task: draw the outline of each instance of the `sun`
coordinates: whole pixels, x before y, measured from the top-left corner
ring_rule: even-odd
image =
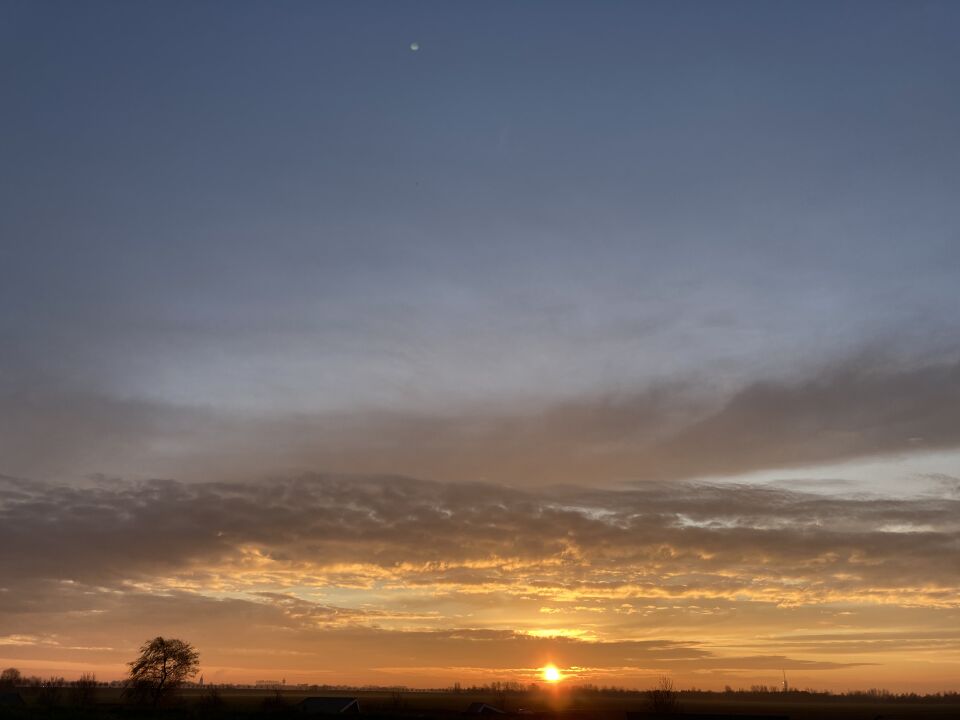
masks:
[[[543,680],[550,683],[556,683],[561,680],[561,676],[560,672],[556,666],[552,664],[547,664],[542,670]]]

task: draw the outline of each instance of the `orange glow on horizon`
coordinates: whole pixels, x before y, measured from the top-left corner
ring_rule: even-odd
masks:
[[[552,664],[548,664],[542,669],[542,673],[544,681],[550,683],[558,683],[562,678],[561,674],[557,667]]]

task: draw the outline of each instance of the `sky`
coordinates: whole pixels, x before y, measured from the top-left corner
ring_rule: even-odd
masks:
[[[0,11],[0,662],[33,674],[120,676],[144,639],[160,634],[194,642],[207,679],[421,685],[533,679],[551,661],[572,681],[645,687],[665,673],[685,688],[776,684],[785,669],[793,687],[956,690],[960,667],[960,59],[960,7],[951,2],[192,2],[6,2]]]

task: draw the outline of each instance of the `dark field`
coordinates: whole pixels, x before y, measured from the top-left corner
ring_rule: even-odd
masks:
[[[186,689],[167,707],[156,709],[139,707],[125,703],[119,688],[100,688],[97,692],[95,705],[84,708],[71,706],[68,688],[54,706],[43,705],[36,689],[22,689],[20,694],[26,704],[19,708],[0,708],[0,718],[87,718],[91,719],[184,718],[217,717],[221,718],[302,717],[298,704],[303,698],[318,695],[358,697],[362,716],[370,718],[460,718],[470,703],[479,701],[505,708],[514,717],[534,717],[543,720],[625,720],[627,712],[647,712],[646,698],[643,693],[593,694],[586,695],[562,691],[513,694],[498,698],[489,694],[406,691],[399,695],[385,691],[319,692],[288,690],[279,693],[257,689],[219,689],[220,703],[211,703],[208,690]],[[930,699],[918,701],[853,699],[841,697],[806,696],[800,693],[785,696],[741,697],[715,693],[681,693],[681,714],[780,715],[796,720],[906,720],[912,718],[960,719],[960,703]]]

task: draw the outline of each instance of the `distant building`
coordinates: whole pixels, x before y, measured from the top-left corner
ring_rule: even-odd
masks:
[[[466,715],[491,715],[506,714],[505,711],[483,702],[475,702],[470,704],[470,705],[465,712]]]
[[[356,714],[360,713],[359,703],[357,698],[338,697],[307,697],[299,705],[301,712],[308,715]]]
[[[258,689],[279,689],[281,686],[281,682],[278,680],[256,680],[254,687]]]

